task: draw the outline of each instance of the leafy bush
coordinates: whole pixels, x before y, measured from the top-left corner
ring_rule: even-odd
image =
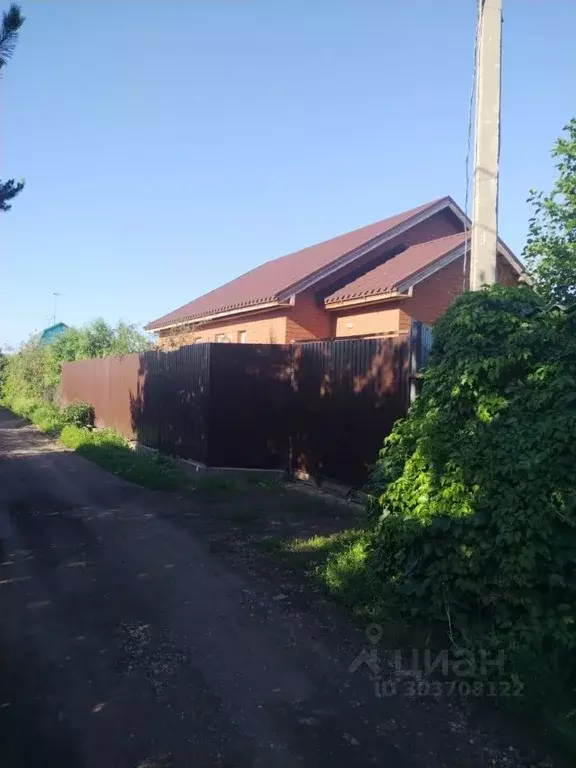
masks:
[[[62,415],[57,407],[47,403],[40,403],[31,413],[30,419],[43,431],[53,435],[58,435],[63,427],[63,423]]]
[[[59,386],[62,366],[63,362],[141,352],[151,347],[151,343],[147,337],[139,332],[135,326],[120,322],[114,328],[99,318],[80,328],[70,327],[50,344],[41,344],[39,336],[32,336],[16,353],[2,357],[2,399],[10,407],[15,398],[26,397],[41,400],[50,392],[54,392]]]
[[[77,400],[67,405],[62,411],[62,417],[65,424],[74,425],[80,427],[90,427],[94,426],[95,414],[93,406],[89,403],[81,400]]]
[[[66,446],[75,450],[82,444],[90,440],[90,430],[72,425],[65,425],[62,430],[59,437],[60,441]]]
[[[424,616],[444,625],[453,641],[460,647],[503,652],[506,672],[514,679],[519,674],[535,695],[570,690],[576,682],[576,616],[576,483],[576,314],[543,311],[540,299],[529,288],[495,288],[461,296],[435,326],[434,350],[421,393],[406,419],[399,423],[386,441],[373,474],[369,515],[372,531],[364,562],[366,586],[378,585],[382,595],[392,586],[409,616]],[[346,571],[346,551],[332,565]]]
[[[565,305],[574,305],[576,301],[576,239],[574,235],[576,224],[576,117],[564,127],[564,134],[557,140],[551,154],[557,161],[558,176],[548,196],[531,189],[529,200],[532,204],[534,211],[529,223],[529,234],[524,252],[527,266],[538,292],[553,303],[559,302]]]

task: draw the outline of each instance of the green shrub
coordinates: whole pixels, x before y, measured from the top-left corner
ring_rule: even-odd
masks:
[[[95,419],[94,407],[90,403],[80,400],[76,400],[65,406],[61,413],[65,424],[74,425],[80,427],[93,427]]]
[[[105,428],[92,432],[90,441],[93,445],[108,446],[112,446],[129,449],[129,441],[121,434],[112,428]],[[130,455],[135,455],[132,451]]]
[[[59,437],[60,441],[66,446],[75,450],[80,444],[87,442],[90,438],[91,432],[85,428],[78,427],[73,425],[65,425],[62,430]]]
[[[40,403],[33,409],[29,418],[43,431],[53,435],[59,435],[64,423],[61,413],[57,407],[47,403]]]
[[[374,471],[369,516],[373,531],[364,561],[367,582],[380,585],[382,595],[392,585],[408,615],[440,621],[458,647],[504,652],[504,669],[511,679],[521,676],[533,695],[560,695],[576,685],[576,498],[576,316],[558,311],[543,311],[540,300],[528,288],[496,288],[462,296],[436,324],[434,349],[421,393],[405,421],[400,422],[386,441]]]
[[[52,405],[30,397],[20,396],[16,396],[9,401],[5,400],[6,405],[14,412],[18,415],[28,419],[38,426],[44,431],[54,435],[58,435],[64,423],[60,412],[58,408]]]
[[[30,397],[19,395],[20,396],[15,396],[9,399],[7,398],[4,399],[5,404],[16,414],[25,418],[29,418],[34,410],[38,407],[38,400]]]

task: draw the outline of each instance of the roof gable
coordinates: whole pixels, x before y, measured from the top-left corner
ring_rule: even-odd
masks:
[[[290,291],[296,293],[322,275],[323,271],[365,246],[422,216],[426,217],[449,203],[451,198],[442,198],[375,223],[270,261],[254,269],[150,323],[146,329],[152,330],[192,321],[211,315],[286,299]]]
[[[327,305],[358,298],[394,292],[407,287],[406,283],[418,281],[420,274],[425,276],[429,267],[440,260],[444,256],[453,252],[459,253],[466,239],[470,236],[470,232],[461,232],[411,246],[393,257],[362,275],[326,297],[325,301]]]

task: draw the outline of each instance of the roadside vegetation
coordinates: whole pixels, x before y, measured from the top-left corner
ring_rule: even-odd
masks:
[[[137,454],[122,435],[112,429],[94,430],[94,409],[89,403],[75,402],[61,410],[57,404],[62,362],[142,352],[151,347],[151,342],[132,325],[120,322],[114,327],[99,319],[79,328],[71,327],[50,344],[42,344],[38,337],[33,337],[14,354],[0,355],[1,402],[15,413],[30,420],[43,431],[61,440],[65,445],[117,475],[150,488],[168,490],[180,487],[185,480],[184,473],[171,461],[163,457],[150,457]]]
[[[528,287],[497,287],[461,296],[435,325],[433,351],[419,398],[385,441],[369,484],[369,500],[361,527],[340,537],[289,542],[281,547],[327,553],[314,566],[313,575],[331,595],[351,608],[357,616],[382,621],[393,614],[415,629],[427,625],[430,637],[459,654],[483,654],[500,662],[482,670],[482,675],[496,675],[523,695],[499,703],[529,710],[549,732],[576,751],[576,608],[576,352],[576,123],[573,119],[554,149],[560,175],[550,195],[530,193],[534,209],[525,256],[536,292]]]
[[[151,348],[152,344],[147,336],[138,331],[136,326],[120,322],[114,327],[99,318],[81,327],[70,327],[49,344],[42,344],[38,335],[33,336],[13,354],[4,355],[1,373],[2,379],[2,399],[8,405],[18,399],[34,400],[53,403],[57,401],[62,365],[65,362],[91,358],[99,358],[141,352]]]
[[[126,479],[154,490],[174,490],[185,487],[188,478],[173,461],[160,455],[153,457],[141,455],[132,450],[127,439],[114,429],[93,429],[93,408],[89,403],[75,402],[61,410],[55,405],[40,402],[31,398],[16,398],[3,403],[18,415],[28,419],[43,431],[58,439],[65,445],[84,457],[113,473]]]

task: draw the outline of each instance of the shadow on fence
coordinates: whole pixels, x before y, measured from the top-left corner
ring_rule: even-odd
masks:
[[[404,336],[390,338],[342,340],[284,345],[198,344],[167,352],[153,351],[138,355],[68,363],[63,366],[61,397],[63,404],[79,398],[94,404],[98,426],[113,426],[127,436],[159,450],[214,466],[299,469],[314,475],[363,485],[381,446],[396,419],[406,413],[408,387],[407,383],[408,343]]]

